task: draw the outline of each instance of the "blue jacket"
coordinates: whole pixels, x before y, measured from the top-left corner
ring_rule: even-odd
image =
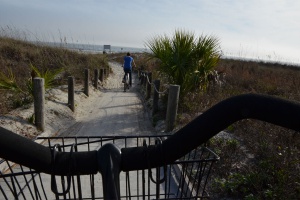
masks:
[[[131,56],[125,56],[124,59],[124,70],[132,70],[132,64],[131,66],[133,59]]]

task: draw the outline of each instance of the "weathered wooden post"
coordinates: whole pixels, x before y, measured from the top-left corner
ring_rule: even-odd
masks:
[[[68,79],[68,106],[74,113],[75,109],[75,105],[74,92],[75,94],[74,85],[75,85],[74,82],[74,78],[73,76],[69,76]]]
[[[152,79],[152,74],[150,71],[148,74],[148,78],[149,82],[147,81],[146,91],[147,91],[146,95],[146,99],[150,99],[151,95],[151,91]]]
[[[139,67],[138,72],[138,77],[140,81],[141,78],[141,69]]]
[[[83,72],[85,72],[84,87],[84,91],[85,95],[89,96],[89,69],[85,69],[85,71]]]
[[[175,126],[176,116],[177,118],[177,113],[179,98],[180,86],[178,85],[170,85],[169,88],[168,101],[166,119],[166,125],[165,132],[169,132],[173,130]]]
[[[152,115],[154,115],[158,110],[159,95],[160,85],[160,80],[154,80],[154,87],[153,91],[154,89],[153,98],[153,106]]]
[[[144,81],[144,72],[142,70],[141,75],[141,80],[140,78],[141,82],[141,85],[143,85]]]
[[[107,78],[107,70],[108,69],[104,68],[104,78]]]
[[[145,89],[146,87],[146,83],[148,82],[147,78],[148,74],[147,72],[144,72],[144,78],[143,85]]]
[[[31,73],[32,83],[35,82],[32,80],[35,80],[33,79],[37,77],[37,73],[32,69]]]
[[[104,80],[104,69],[102,67],[100,70],[100,80],[102,84]]]
[[[35,120],[35,124],[38,130],[44,131],[45,129],[45,94],[44,83],[44,79],[42,78],[38,78],[38,77],[33,79],[33,89],[34,95],[33,93],[34,99],[34,110]]]
[[[99,71],[100,70],[96,69],[94,71],[94,85],[95,89],[98,89],[98,83],[99,75]]]

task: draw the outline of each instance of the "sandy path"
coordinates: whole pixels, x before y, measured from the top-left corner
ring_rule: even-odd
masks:
[[[150,134],[154,131],[147,116],[144,111],[140,95],[137,91],[139,87],[136,74],[133,75],[133,86],[129,91],[125,92],[123,90],[123,85],[121,82],[123,75],[123,71],[119,64],[114,63],[110,63],[113,72],[105,82],[104,88],[100,89],[101,92],[94,95],[89,103],[85,103],[84,107],[76,114],[77,122],[66,130],[62,132],[61,136],[110,136],[133,135],[139,135]]]
[[[17,134],[32,138],[39,136],[53,136],[57,135],[70,136],[78,136],[131,135],[152,134],[154,130],[146,113],[143,106],[141,95],[138,91],[140,86],[138,84],[137,75],[133,74],[133,86],[128,92],[123,92],[123,84],[121,83],[123,71],[119,64],[115,63],[109,63],[113,71],[105,81],[100,89],[94,89],[90,82],[90,93],[88,98],[83,92],[83,86],[75,82],[75,110],[74,114],[67,106],[68,99],[67,85],[47,91],[45,105],[45,132],[38,131],[32,123],[27,120],[33,115],[33,104],[26,107],[19,108],[6,115],[0,117],[0,126],[12,131]]]

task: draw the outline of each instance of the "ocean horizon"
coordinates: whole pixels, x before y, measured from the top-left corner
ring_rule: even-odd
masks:
[[[121,46],[117,46],[106,44],[102,45],[94,44],[84,44],[70,43],[48,42],[42,42],[42,45],[46,45],[55,47],[59,47],[66,48],[70,50],[86,53],[98,53],[103,54],[104,52],[107,53],[124,53],[124,54],[128,52],[133,53],[145,53],[145,52],[149,53],[151,52],[149,49],[145,48],[129,47]],[[242,57],[238,55],[230,54],[226,55],[222,54],[221,58],[226,59],[240,60],[244,61],[263,62],[276,64],[289,65],[300,67],[300,62],[294,61],[278,60],[277,58],[276,60],[272,59],[266,57],[266,58],[260,57],[262,58],[248,57],[244,56]],[[110,49],[107,49],[108,46],[110,46]]]
[[[117,46],[106,44],[102,45],[92,44],[82,44],[68,43],[48,42],[44,42],[41,44],[57,47],[67,48],[67,49],[81,52],[92,53],[104,53],[104,51],[107,53],[128,53],[126,52],[135,53],[139,53],[150,52],[150,50],[146,48],[128,47],[121,46]],[[110,49],[107,49],[108,46],[110,46]]]

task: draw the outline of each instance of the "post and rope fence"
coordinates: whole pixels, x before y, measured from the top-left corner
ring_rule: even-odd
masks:
[[[98,89],[98,85],[99,73],[99,69],[95,69],[94,72],[94,85],[95,89]]]
[[[99,80],[100,78],[101,84],[104,80],[104,69],[102,67],[100,70],[100,75]]]
[[[73,76],[69,76],[68,79],[68,105],[70,109],[74,112],[75,110],[75,100],[74,95],[75,97],[74,93],[75,95],[75,88],[74,90],[75,84],[74,78]]]
[[[165,91],[161,92],[159,91],[160,87],[160,80],[155,80],[152,82],[152,72],[139,72],[141,84],[146,90],[146,99],[150,99],[151,95],[152,85],[153,87],[153,107],[152,116],[159,110],[159,97],[160,95],[168,93],[168,102],[166,118],[166,127],[165,131],[168,132],[173,130],[175,126],[176,119],[178,107],[178,102],[179,96],[180,86],[176,85],[164,85],[168,87]],[[35,124],[39,130],[44,130],[45,128],[44,106],[45,102],[45,98],[44,83],[44,79],[40,78],[34,78],[34,104]],[[74,91],[75,84],[75,80],[73,76],[68,76],[68,100],[67,105],[74,113],[75,109],[75,89]],[[98,86],[98,78],[103,83],[104,77],[108,74],[106,69],[101,68],[99,75],[99,70],[95,69],[94,74],[94,83],[93,85],[97,90]],[[90,70],[85,68],[84,73],[84,91],[83,91],[86,96],[89,96],[89,88]]]
[[[34,106],[35,126],[36,126],[38,130],[44,131],[45,129],[45,96],[44,79],[39,77],[32,78],[33,82],[33,86]],[[75,111],[75,80],[74,76],[69,76],[67,81],[68,83],[68,100],[67,105],[74,113]],[[100,71],[100,75],[99,73],[99,69],[95,69],[94,74],[94,82],[93,86],[97,89],[98,89],[98,80],[100,79],[101,82],[103,82],[105,77],[106,69],[101,68]],[[84,91],[83,91],[85,95],[89,96],[89,80],[90,76],[89,73],[90,73],[89,69],[85,69],[84,72]]]
[[[152,79],[152,74],[150,71],[147,75],[147,81],[148,79],[146,86],[146,95],[147,93],[146,98],[146,99],[150,99],[151,95],[151,91]]]
[[[89,69],[85,69],[84,72],[85,75],[84,80],[84,92],[86,96],[89,96]]]
[[[168,101],[166,117],[166,126],[165,131],[168,132],[173,130],[175,126],[176,119],[178,107],[179,96],[180,86],[176,85],[164,85],[168,87],[165,91],[161,92],[159,91],[160,87],[160,80],[155,80],[152,82],[152,72],[139,72],[140,76],[141,85],[145,88],[146,92],[146,99],[150,99],[151,95],[152,85],[153,87],[153,107],[152,116],[159,110],[158,102],[159,104],[159,97],[160,95],[168,93]],[[46,92],[41,90],[44,89],[44,79],[40,78],[34,78],[34,89],[35,119],[35,123],[38,129],[43,130],[45,129],[44,108],[45,99],[44,94]],[[75,98],[74,100],[75,92],[74,88],[75,82],[74,77],[70,76],[68,79],[68,101],[67,105],[74,113],[75,109]],[[94,74],[94,82],[93,86],[97,89],[98,77],[102,83],[104,76],[108,74],[106,69],[100,69],[100,76],[99,74],[99,70],[95,69]],[[84,94],[89,97],[89,88],[90,70],[85,68],[84,73]]]
[[[158,93],[160,86],[160,80],[154,80],[153,85],[154,83],[154,87],[153,100],[152,116],[158,111],[159,95],[159,91]]]
[[[141,85],[145,88],[146,92],[146,99],[149,99],[151,95],[151,86],[153,86],[153,104],[152,117],[159,109],[159,105],[158,107],[159,99],[159,95],[165,94],[168,93],[168,99],[166,117],[166,123],[165,132],[169,132],[173,130],[175,127],[176,120],[177,116],[178,104],[179,100],[180,86],[178,85],[164,85],[168,88],[162,92],[159,91],[160,87],[160,80],[154,80],[152,83],[152,73],[150,72],[146,72],[142,71],[144,72],[139,72],[140,76]]]
[[[35,124],[38,130],[44,131],[45,129],[45,92],[44,83],[44,79],[38,77],[33,79],[33,83],[34,109],[35,120]]]
[[[169,91],[167,109],[166,123],[166,127],[165,131],[168,132],[173,130],[174,129],[177,115],[178,106],[179,98],[180,86],[178,85],[170,85],[169,87]]]

